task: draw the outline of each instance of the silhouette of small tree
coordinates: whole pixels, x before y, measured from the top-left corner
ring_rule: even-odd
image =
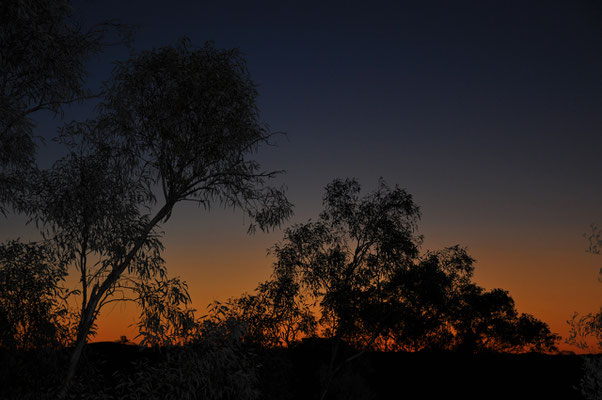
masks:
[[[372,306],[377,308],[376,312],[367,308],[365,320],[369,323],[371,316],[386,313],[390,315],[382,332],[380,347],[399,350],[414,351],[426,348],[448,348],[456,332],[452,332],[449,316],[453,307],[457,307],[461,300],[460,289],[470,284],[470,280],[474,269],[473,260],[459,245],[437,251],[430,251],[395,271],[385,285],[386,301]],[[382,312],[377,309],[383,307]]]
[[[602,352],[602,306],[599,312],[595,313],[589,313],[580,317],[578,313],[574,313],[571,319],[567,322],[570,328],[569,336],[566,340],[566,343],[588,350],[592,353],[597,352]],[[585,358],[583,364],[583,375],[578,388],[582,395],[589,400],[599,399],[602,395],[602,358],[599,353],[597,356],[590,356]],[[597,255],[601,254],[602,246],[602,233],[598,225],[592,224],[590,233],[586,235],[589,241],[589,246],[587,251]],[[599,271],[598,281],[602,282],[602,267]],[[593,345],[586,343],[592,339],[596,342]]]
[[[199,336],[199,326],[194,314],[195,309],[191,309],[187,306],[191,301],[186,283],[177,278],[149,281],[142,281],[137,283],[133,289],[136,294],[136,300],[140,307],[141,311],[138,323],[139,334],[142,338],[140,345],[149,345],[163,347],[187,343]]]
[[[69,311],[66,300],[69,293],[62,285],[67,274],[66,266],[57,259],[47,244],[25,244],[18,241],[10,241],[0,245],[0,347],[10,350],[25,350],[59,346],[69,341]]]
[[[60,348],[72,341],[75,330],[73,314],[67,300],[71,293],[65,289],[66,265],[57,258],[51,243],[46,242],[34,243],[24,243],[18,240],[12,240],[0,244],[0,398],[14,399],[29,398],[43,398],[42,393],[48,393],[62,377]]]
[[[300,285],[289,276],[282,275],[260,284],[253,295],[245,294],[238,298],[230,299],[226,306],[230,315],[243,323],[245,327],[244,342],[270,347],[281,345],[289,346],[303,336],[312,336],[316,335],[317,322],[304,296],[300,291]]]
[[[129,339],[125,335],[121,335],[119,339],[118,341],[117,339],[117,343],[124,344],[129,344],[131,343]]]
[[[197,334],[187,336],[185,346],[170,346],[161,350],[155,361],[144,359],[137,362],[133,373],[115,377],[119,382],[115,390],[117,397],[132,399],[209,399],[221,400],[232,399],[251,400],[259,398],[256,356],[245,345],[243,341],[244,328],[237,319],[231,317],[223,305],[213,304],[208,318],[197,322]]]
[[[602,352],[602,306],[599,312],[595,313],[589,313],[580,317],[576,312],[568,322],[570,329],[570,334],[566,341],[568,343],[576,346],[582,349],[587,349]],[[600,228],[595,224],[591,226],[591,232],[586,235],[589,242],[589,246],[587,251],[593,254],[600,255],[602,247],[602,234]],[[602,283],[602,268],[600,268],[598,280]],[[590,338],[595,341],[595,345],[591,346],[587,342]]]

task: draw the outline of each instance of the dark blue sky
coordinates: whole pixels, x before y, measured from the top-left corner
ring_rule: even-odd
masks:
[[[576,186],[594,183],[599,175],[602,119],[602,14],[593,1],[537,2],[518,1],[430,2],[344,2],[338,3],[262,2],[119,1],[84,1],[74,3],[85,21],[114,18],[139,26],[135,43],[136,50],[173,43],[186,34],[199,46],[206,40],[214,40],[218,47],[239,47],[247,56],[249,67],[260,91],[260,108],[265,121],[275,129],[288,132],[288,139],[272,157],[307,184],[315,181],[317,173],[322,184],[339,174],[400,175],[404,186],[442,186],[441,190],[465,191],[476,185],[493,190],[512,189],[579,190]],[[107,78],[111,62],[125,53],[113,50],[92,65],[94,78]],[[323,176],[331,168],[333,176]]]
[[[426,249],[461,243],[478,259],[476,276],[484,286],[508,288],[522,309],[550,322],[557,331],[574,310],[586,311],[602,297],[596,279],[598,259],[586,256],[584,233],[590,223],[602,221],[602,5],[597,1],[474,1],[318,2],[136,1],[74,1],[74,8],[86,24],[111,18],[139,26],[133,47],[140,50],[173,43],[186,34],[196,46],[212,39],[219,48],[239,47],[246,55],[251,75],[259,86],[259,105],[264,121],[275,130],[288,132],[277,147],[261,151],[260,158],[267,168],[288,170],[281,180],[289,186],[290,199],[296,206],[295,223],[318,215],[324,185],[336,177],[357,177],[367,189],[374,188],[379,176],[408,189],[422,209]],[[270,273],[264,250],[280,238],[282,233],[245,238],[240,216],[217,211],[207,214],[183,205],[165,228],[168,260],[182,277],[210,283],[200,286],[198,297],[218,297],[209,287],[221,287],[228,297],[250,289]],[[108,78],[113,60],[128,56],[125,48],[113,48],[91,63],[91,83]],[[241,267],[230,254],[223,254],[224,243],[238,243],[251,272],[229,273]],[[52,136],[51,124],[40,120],[42,135]],[[86,107],[77,107],[67,116],[84,118]],[[41,150],[43,158],[54,158],[52,146]],[[205,258],[191,255],[185,260],[172,255],[202,252]]]
[[[602,169],[602,7],[593,1],[349,2],[322,2],[80,1],[73,4],[85,22],[115,18],[139,27],[134,46],[139,50],[174,43],[185,34],[200,46],[206,40],[214,40],[219,48],[238,47],[246,54],[251,74],[259,86],[262,117],[274,130],[287,132],[278,149],[261,154],[266,166],[289,171],[285,178],[300,212],[304,202],[319,203],[324,184],[338,176],[354,176],[371,186],[379,175],[406,188],[416,195],[428,218],[428,212],[454,213],[455,208],[472,215],[488,214],[495,222],[522,221],[535,218],[537,223],[552,224],[579,218],[580,223],[602,219],[600,173]],[[127,54],[124,49],[113,49],[92,64],[93,79],[107,78],[112,61]]]

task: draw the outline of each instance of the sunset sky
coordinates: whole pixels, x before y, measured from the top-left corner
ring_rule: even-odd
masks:
[[[246,56],[252,78],[258,84],[260,116],[274,130],[288,134],[277,139],[278,146],[263,149],[257,157],[265,168],[287,170],[276,183],[285,183],[296,213],[286,225],[318,217],[325,185],[335,178],[356,177],[367,191],[374,189],[381,175],[390,185],[398,184],[413,195],[422,212],[420,231],[425,237],[423,250],[461,244],[476,260],[475,282],[489,289],[499,287],[509,291],[520,312],[530,313],[549,324],[552,331],[566,337],[567,321],[575,311],[585,313],[599,310],[602,300],[602,283],[597,282],[602,257],[586,253],[589,224],[602,222],[602,5],[595,1],[399,1],[323,2],[137,1],[74,1],[75,14],[87,24],[114,18],[138,26],[133,47],[138,50],[176,43],[185,34],[198,46],[211,39],[218,48],[239,47]],[[189,204],[180,204],[164,228],[165,255],[170,273],[188,281],[194,305],[202,316],[208,303],[249,292],[270,275],[272,260],[265,251],[283,237],[281,230],[247,236],[243,213],[214,209],[208,212]],[[120,335],[135,336],[135,308],[123,305],[109,306],[102,312],[97,340],[116,340]],[[109,77],[113,61],[126,57],[129,50],[115,46],[90,63],[92,87]],[[22,218],[12,216],[0,224],[1,239],[27,236]],[[51,139],[59,121],[40,114],[36,134]],[[58,149],[49,144],[39,147],[40,161],[48,165],[59,156]],[[66,113],[68,119],[91,118],[87,106],[78,106]]]

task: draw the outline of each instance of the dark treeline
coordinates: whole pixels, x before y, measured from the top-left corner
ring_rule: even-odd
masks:
[[[248,325],[247,339],[265,346],[287,345],[305,335],[316,335],[368,349],[417,351],[423,349],[442,349],[473,353],[483,350],[520,352],[531,351],[553,351],[558,337],[550,332],[546,324],[527,314],[519,314],[509,293],[501,289],[485,290],[472,282],[473,260],[463,248],[455,246],[435,251],[420,252],[421,237],[416,233],[419,210],[408,193],[396,186],[391,189],[382,179],[376,190],[362,197],[359,183],[352,179],[334,181],[327,186],[323,201],[324,209],[316,221],[296,225],[285,230],[284,239],[270,250],[276,258],[272,279],[259,285],[255,294],[229,300],[224,310]]]
[[[545,323],[529,315],[519,314],[509,293],[501,289],[485,290],[471,281],[474,260],[459,246],[436,251],[419,252],[421,237],[415,233],[419,212],[410,195],[398,187],[389,188],[383,180],[373,192],[361,196],[357,180],[335,180],[325,188],[324,209],[316,220],[287,228],[283,240],[270,249],[276,258],[271,279],[258,285],[256,292],[211,305],[209,315],[197,319],[187,300],[185,284],[160,281],[138,293],[141,310],[139,325],[142,346],[105,343],[88,346],[69,393],[76,398],[100,398],[307,399],[387,398],[389,391],[422,394],[430,398],[452,393],[467,398],[506,396],[525,398],[563,393],[563,398],[584,398],[576,388],[583,386],[580,356],[553,355],[558,340]],[[52,261],[36,248],[15,242],[1,248],[0,267],[5,290],[19,290],[18,298],[2,292],[3,334],[0,341],[2,393],[6,398],[53,398],[69,362],[69,324],[74,324],[65,313],[56,277],[39,266],[49,266]]]

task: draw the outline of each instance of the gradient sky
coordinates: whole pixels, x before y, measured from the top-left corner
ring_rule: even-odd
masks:
[[[575,312],[597,311],[602,303],[602,284],[596,280],[602,257],[586,253],[587,241],[583,236],[591,223],[602,222],[602,5],[595,1],[544,1],[306,2],[112,1],[74,1],[76,14],[87,23],[115,18],[138,27],[133,47],[140,50],[173,43],[186,34],[196,46],[212,39],[219,48],[239,47],[246,55],[251,75],[259,87],[261,116],[275,131],[286,131],[277,148],[264,149],[257,157],[267,169],[286,169],[281,179],[288,187],[289,198],[295,205],[295,215],[288,223],[303,222],[319,214],[324,186],[334,178],[356,177],[367,191],[376,187],[378,176],[411,192],[423,213],[420,231],[425,235],[424,250],[462,244],[476,260],[475,281],[488,289],[500,287],[509,291],[519,311],[532,314],[548,323],[553,331],[566,336],[566,321]],[[272,260],[265,251],[282,237],[282,231],[246,236],[246,222],[241,213],[215,209],[208,213],[189,205],[178,205],[172,218],[165,226],[165,255],[170,273],[188,280],[195,307],[202,313],[208,303],[253,290],[257,283],[269,277]],[[135,320],[133,307],[118,305],[103,311],[97,340],[115,340],[123,333],[133,337],[136,330],[126,327]],[[92,86],[109,76],[112,62],[127,55],[124,48],[113,48],[91,63]],[[12,217],[0,230],[5,239],[20,234],[20,219]],[[39,135],[52,138],[54,121],[39,115]],[[42,162],[55,160],[58,152],[50,145],[39,148]],[[86,107],[75,107],[66,117],[85,118]]]

